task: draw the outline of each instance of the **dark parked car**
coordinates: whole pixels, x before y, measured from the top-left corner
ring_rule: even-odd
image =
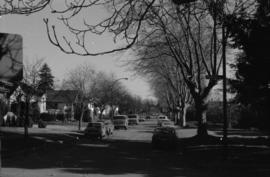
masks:
[[[139,116],[136,114],[131,114],[129,115],[128,116],[128,125],[138,125],[139,121]]]
[[[117,115],[113,117],[113,121],[114,127],[115,129],[122,128],[126,129],[127,131],[128,125],[128,117],[125,115]]]
[[[151,119],[151,117],[152,116],[148,115],[147,114],[146,119]]]
[[[167,116],[163,115],[159,115],[157,119],[157,122],[158,126],[161,126],[161,123],[165,120],[169,120]]]
[[[106,133],[108,136],[113,134],[114,129],[114,125],[111,120],[100,120],[97,122],[103,122],[105,127]]]
[[[87,126],[85,130],[84,129],[85,136],[92,138],[97,138],[101,139],[106,136],[106,130],[105,126],[103,122],[89,122]]]
[[[152,137],[152,144],[153,148],[175,148],[176,146],[177,138],[176,133],[174,128],[170,127],[159,127],[154,130],[154,133]]]
[[[173,122],[170,120],[164,120],[160,121],[160,122],[159,126],[164,127],[170,127],[175,128],[174,122]]]
[[[139,118],[139,122],[142,122],[146,120],[145,116],[140,116]]]

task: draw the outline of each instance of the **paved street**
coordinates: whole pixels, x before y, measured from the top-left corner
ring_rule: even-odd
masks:
[[[202,176],[242,176],[242,172],[245,167],[238,166],[236,169],[228,167],[230,170],[224,169],[219,166],[220,162],[213,162],[209,165],[208,161],[195,163],[186,157],[179,148],[174,151],[158,150],[153,150],[151,146],[151,140],[152,132],[156,124],[156,120],[149,120],[136,126],[131,127],[127,130],[116,130],[112,136],[101,141],[94,141],[84,138],[77,133],[71,133],[72,131],[64,130],[58,130],[59,136],[48,136],[47,143],[42,147],[37,149],[30,153],[23,153],[19,155],[7,157],[3,160],[3,167],[1,177],[44,177],[48,176],[71,177],[79,176],[86,177],[122,176],[135,177],[151,177]],[[178,136],[192,136],[196,133],[194,129],[181,130],[179,128],[177,131]],[[52,129],[57,132],[52,125],[47,129],[43,129],[43,134]],[[37,138],[44,138],[41,133],[33,135]],[[256,171],[252,171],[244,176],[253,176]],[[34,127],[31,131],[37,133]],[[246,169],[247,172],[252,169]]]

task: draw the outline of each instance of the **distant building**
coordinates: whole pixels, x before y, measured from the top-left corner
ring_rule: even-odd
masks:
[[[40,113],[48,112],[50,110],[64,110],[64,108],[69,107],[69,108],[73,106],[75,106],[74,105],[78,98],[78,91],[74,90],[50,90],[41,96],[39,103]]]

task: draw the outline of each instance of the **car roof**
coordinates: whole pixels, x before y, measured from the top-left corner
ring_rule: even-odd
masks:
[[[138,116],[138,114],[128,114],[128,116]]]
[[[126,115],[114,115],[114,117],[121,116],[128,116]]]
[[[103,122],[90,122],[86,125],[98,125],[103,124]]]
[[[124,117],[128,118],[128,116],[126,115],[115,115],[112,117]]]
[[[158,127],[153,130],[155,131],[166,131],[167,129],[167,131],[171,130],[175,130],[175,128],[171,127]]]
[[[160,122],[165,123],[174,123],[172,121],[168,120],[163,120]]]

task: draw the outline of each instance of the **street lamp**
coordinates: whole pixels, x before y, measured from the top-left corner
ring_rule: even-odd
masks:
[[[112,118],[114,115],[113,102],[113,88],[116,83],[121,80],[128,80],[128,78],[124,77],[123,78],[119,78],[113,81],[111,85],[111,104],[112,114]]]

